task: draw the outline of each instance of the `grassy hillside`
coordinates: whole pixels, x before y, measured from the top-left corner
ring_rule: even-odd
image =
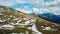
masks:
[[[3,6],[0,6],[0,34],[5,34],[10,33],[8,34],[13,33],[18,33],[19,34],[20,32],[24,32],[26,34],[25,32],[28,31],[28,34],[33,34],[32,31],[33,33],[32,29],[31,29],[33,24],[35,23],[36,27],[37,27],[38,31],[42,32],[44,34],[60,34],[60,24],[57,24],[53,22],[48,21],[40,17],[28,14],[22,12],[14,9]],[[7,26],[6,27],[6,25],[7,25]]]

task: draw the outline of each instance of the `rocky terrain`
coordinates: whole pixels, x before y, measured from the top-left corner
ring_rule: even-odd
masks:
[[[60,24],[57,24],[53,22],[51,22],[40,17],[33,15],[27,14],[22,12],[8,7],[2,6],[0,6],[0,34],[56,34],[60,34]],[[35,31],[33,28],[33,26],[35,25],[34,29],[35,27],[36,29]],[[41,33],[39,33],[39,32],[40,32]]]

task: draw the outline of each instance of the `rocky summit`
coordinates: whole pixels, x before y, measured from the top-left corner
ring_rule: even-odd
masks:
[[[28,14],[22,12],[8,7],[2,6],[0,6],[0,34],[60,34],[60,24],[59,24],[49,21],[37,16]]]

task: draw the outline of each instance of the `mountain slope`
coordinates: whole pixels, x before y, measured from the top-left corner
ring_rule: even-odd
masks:
[[[35,34],[36,34],[34,31],[32,29],[33,24],[35,24],[37,28],[38,31],[42,32],[42,34],[49,34],[47,33],[54,34],[58,34],[56,33],[60,34],[60,24],[57,24],[53,22],[48,21],[40,17],[31,15],[29,14],[24,13],[14,9],[3,6],[0,6],[0,34],[8,34],[6,33],[10,34],[14,33],[18,33],[18,34],[22,32],[22,33],[27,34],[33,34],[35,33]],[[31,33],[33,32],[34,32],[34,33]],[[27,32],[29,33],[26,33]]]

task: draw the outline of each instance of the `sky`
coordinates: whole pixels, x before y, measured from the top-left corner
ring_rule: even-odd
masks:
[[[13,8],[17,10],[19,10],[26,13],[30,14],[34,14],[33,13],[37,15],[40,14],[47,13],[51,13],[56,15],[60,15],[60,0],[0,0],[0,5],[5,6],[9,6],[7,7]]]

